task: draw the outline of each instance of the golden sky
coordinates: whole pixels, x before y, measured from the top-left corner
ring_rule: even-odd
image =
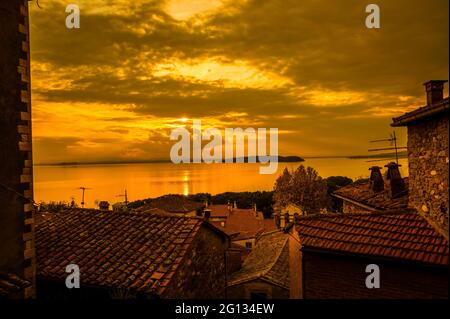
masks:
[[[425,104],[425,95],[422,83],[430,79],[448,79],[448,0],[423,0],[374,1],[381,7],[381,29],[368,29],[364,26],[366,1],[296,0],[110,0],[40,0],[41,9],[31,2],[31,31],[34,155],[36,163],[50,162],[143,159],[168,159],[171,145],[169,135],[172,127],[200,118],[205,125],[221,129],[227,127],[279,128],[279,154],[300,156],[366,154],[371,139],[387,137],[392,130],[389,125],[392,117]],[[81,29],[65,28],[65,6],[70,3],[78,4],[81,10]],[[405,144],[405,132],[399,129],[400,144]]]

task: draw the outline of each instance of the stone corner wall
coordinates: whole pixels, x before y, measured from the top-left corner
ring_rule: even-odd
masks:
[[[163,294],[163,298],[190,299],[198,299],[225,298],[226,276],[225,253],[228,248],[229,244],[227,240],[208,228],[202,225],[183,261],[177,270],[169,285],[165,290]]]
[[[409,206],[415,209],[437,226],[439,227],[442,233],[448,233],[449,203],[449,198],[448,194],[449,188],[448,180],[449,176],[449,158],[448,139],[449,120],[448,113],[416,124],[408,126],[408,150],[409,172]]]
[[[17,274],[32,282],[32,286],[24,290],[24,298],[35,297],[35,264],[32,166],[31,133],[30,74],[28,0],[9,0],[0,2],[0,146],[1,150],[0,155],[0,224],[2,228],[0,232],[0,270]]]

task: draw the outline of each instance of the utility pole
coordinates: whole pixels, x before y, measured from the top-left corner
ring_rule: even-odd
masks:
[[[124,197],[124,201],[126,208],[128,205],[128,200],[127,191],[125,188],[124,194],[120,194],[115,197]]]
[[[78,188],[82,190],[82,196],[81,207],[84,208],[84,204],[85,204],[84,200],[85,196],[85,191],[90,189],[92,188],[87,188],[83,186]]]

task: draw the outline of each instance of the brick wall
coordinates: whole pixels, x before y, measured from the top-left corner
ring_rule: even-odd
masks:
[[[228,240],[205,226],[202,226],[198,233],[192,246],[183,260],[170,284],[166,289],[163,295],[164,298],[190,299],[195,298],[195,299],[224,298],[226,282],[225,252],[229,245]]]
[[[9,0],[0,2],[0,137],[0,224],[2,228],[0,232],[0,270],[15,273],[29,280],[34,283],[35,273],[34,238],[34,229],[32,175],[31,129],[30,80],[28,6],[28,0]],[[34,297],[34,285],[25,291],[25,297]]]
[[[358,257],[352,257],[306,251],[303,251],[303,268],[302,279],[304,299],[365,298],[397,298],[401,299],[406,298],[448,298],[448,269],[425,267],[419,265],[394,263],[386,261],[374,260]],[[366,266],[373,263],[380,267],[380,289],[366,289],[365,280],[368,275],[365,271]]]
[[[449,209],[448,204],[449,200],[448,193],[448,174],[449,164],[448,136],[449,122],[448,113],[437,118],[426,120],[408,127],[408,149],[409,171],[409,205],[436,223],[448,237],[448,215]]]

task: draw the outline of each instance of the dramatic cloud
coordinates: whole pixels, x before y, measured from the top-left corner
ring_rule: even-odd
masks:
[[[36,162],[129,159],[163,159],[169,156],[171,128],[198,118],[209,127],[277,127],[280,131],[280,153],[302,155],[341,155],[366,153],[370,139],[388,136],[392,117],[424,104],[424,90],[421,84],[430,79],[448,79],[448,0],[412,1],[378,1],[381,11],[381,29],[366,29],[365,24],[365,3],[360,1],[294,0],[152,0],[130,1],[78,0],[81,11],[81,28],[70,30],[65,27],[65,0],[46,0],[41,2],[42,10],[31,4],[31,30],[33,109]],[[402,144],[405,140],[405,131],[399,130]]]

